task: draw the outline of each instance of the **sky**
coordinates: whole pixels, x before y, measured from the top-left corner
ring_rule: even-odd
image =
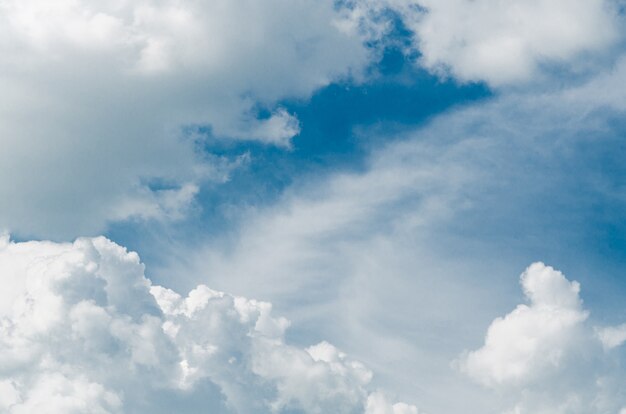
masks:
[[[626,146],[626,3],[621,0],[247,0],[113,0],[0,0],[0,412],[10,414],[277,413],[290,414],[626,414]]]

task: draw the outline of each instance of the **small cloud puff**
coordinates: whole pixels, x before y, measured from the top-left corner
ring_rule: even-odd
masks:
[[[327,413],[375,413],[412,414],[417,412],[413,406],[389,403],[382,394],[367,391],[373,373],[325,341],[304,350],[285,343],[284,334],[290,323],[286,319],[272,316],[272,304],[225,294],[200,285],[184,297],[169,289],[151,284],[137,255],[101,237],[62,244],[47,242],[5,243],[0,246],[0,277],[4,288],[0,308],[0,410],[12,414],[32,412],[61,413],[144,413],[196,412],[200,407],[211,412],[238,413],[286,412]]]

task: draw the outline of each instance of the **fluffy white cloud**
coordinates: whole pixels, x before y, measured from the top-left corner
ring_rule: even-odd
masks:
[[[289,324],[285,319],[272,316],[271,304],[225,294],[200,285],[184,297],[164,287],[152,285],[145,277],[138,256],[104,238],[80,239],[73,243],[32,242],[14,243],[5,238],[0,247],[0,272],[3,290],[0,312],[0,406],[4,412],[14,414],[31,412],[60,413],[145,413],[196,412],[200,409],[215,412],[255,413],[263,412],[348,413],[363,412],[374,404],[380,413],[415,413],[415,408],[402,404],[394,405],[367,391],[373,373],[326,342],[304,349],[285,344],[284,333]]]
[[[537,73],[537,68],[547,64],[568,65],[585,54],[604,51],[617,37],[616,17],[605,0],[560,1],[546,0],[502,2],[497,0],[469,1],[465,0],[439,1],[426,0],[420,3],[428,10],[423,19],[410,25],[415,28],[420,50],[423,54],[423,64],[430,69],[448,68],[453,75],[463,80],[484,80],[495,85],[528,80]]]
[[[599,346],[600,341],[607,350],[621,344],[623,340],[620,335],[623,327],[605,328],[596,337],[592,328],[586,323],[589,313],[582,308],[582,302],[579,297],[580,285],[576,282],[571,282],[560,272],[542,263],[534,263],[521,275],[521,284],[530,305],[520,305],[505,317],[494,320],[487,331],[485,343],[480,349],[467,353],[458,363],[461,370],[477,381],[487,386],[510,392],[513,400],[519,400],[507,414],[540,413],[557,413],[618,412],[624,401],[624,395],[619,390],[626,379],[611,367],[616,361],[602,352]]]
[[[234,2],[223,0],[181,2],[177,1],[125,0],[104,3],[85,0],[74,1],[8,0],[0,3],[0,90],[0,144],[0,226],[21,234],[67,238],[99,232],[108,221],[135,217],[178,218],[189,206],[194,187],[206,180],[223,180],[230,167],[226,160],[212,159],[195,152],[194,141],[199,136],[184,129],[207,128],[214,136],[238,139],[253,139],[285,147],[299,130],[298,120],[275,103],[286,97],[304,98],[318,88],[340,78],[358,78],[371,57],[357,28],[345,28],[343,11],[332,0],[295,2],[282,0]],[[259,106],[269,111],[269,117],[256,117]],[[165,186],[169,193],[155,191],[155,181],[159,189]]]
[[[610,349],[615,348],[620,346],[626,342],[626,323],[618,326],[611,326],[597,329],[596,332],[605,349]]]
[[[531,0],[500,1],[496,0],[388,0],[384,2],[371,1],[361,2],[354,17],[366,21],[387,7],[395,10],[408,28],[414,33],[414,47],[421,54],[420,63],[427,69],[465,81],[485,81],[494,86],[528,81],[538,74],[541,67],[554,66],[577,70],[589,65],[588,56],[605,54],[619,37],[619,6],[615,1],[597,0]]]
[[[495,319],[489,328],[485,340],[485,345],[478,350],[471,352],[464,358],[461,366],[462,370],[477,380],[487,385],[500,385],[510,383],[524,383],[553,368],[558,368],[568,347],[577,343],[576,331],[589,315],[581,307],[581,302],[578,296],[580,288],[578,282],[570,282],[559,272],[541,263],[534,263],[521,275],[521,284],[531,305],[521,305],[503,318]]]
[[[370,395],[367,400],[365,414],[417,414],[418,412],[417,408],[403,403],[390,404],[384,394],[378,392]]]

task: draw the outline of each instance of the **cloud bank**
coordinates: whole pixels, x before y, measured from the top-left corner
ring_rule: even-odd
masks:
[[[369,391],[372,372],[325,341],[304,349],[285,344],[284,335],[289,323],[286,319],[273,316],[271,304],[229,295],[200,285],[184,297],[169,289],[151,284],[137,255],[101,237],[62,244],[43,242],[12,243],[5,237],[0,247],[0,271],[3,287],[0,313],[0,410],[12,414],[37,412],[54,413],[189,413],[203,411],[231,413],[320,413],[417,414],[416,408],[402,403],[391,404],[383,393]]]

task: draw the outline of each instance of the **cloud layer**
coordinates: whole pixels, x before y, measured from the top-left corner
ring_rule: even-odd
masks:
[[[12,243],[5,237],[0,248],[0,271],[3,287],[0,320],[0,410],[9,413],[43,412],[48,413],[190,413],[199,411],[249,413],[272,412],[403,414],[416,414],[415,408],[405,404],[391,404],[382,393],[367,391],[373,373],[325,341],[304,349],[285,344],[284,333],[290,323],[283,318],[273,317],[269,303],[231,296],[200,285],[184,297],[166,288],[153,285],[145,277],[138,256],[104,238],[80,239],[70,245],[45,242]]]

